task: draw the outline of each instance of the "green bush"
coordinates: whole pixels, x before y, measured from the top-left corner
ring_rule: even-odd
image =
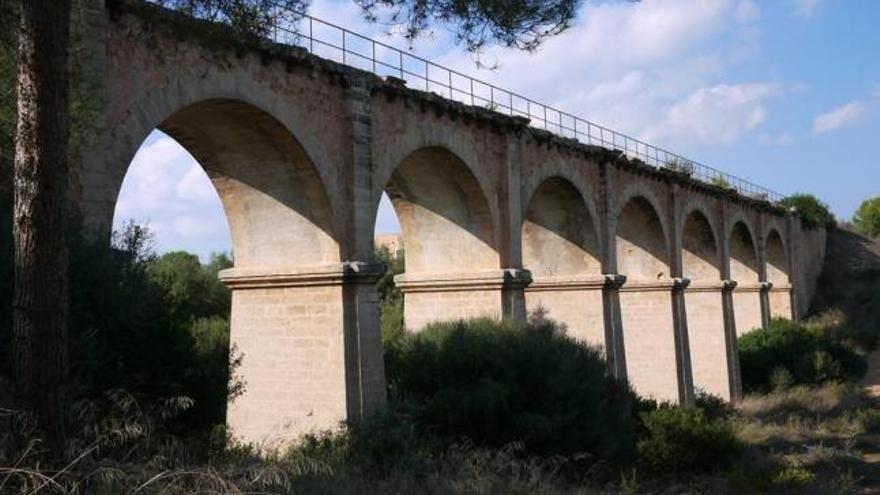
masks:
[[[550,323],[519,328],[489,319],[471,320],[430,324],[420,332],[405,335],[400,344],[386,351],[386,367],[392,398],[415,409],[413,413],[420,428],[446,438],[464,436],[480,445],[502,446],[512,442],[523,442],[528,452],[539,454],[589,453],[604,458],[619,458],[628,454],[632,443],[632,423],[629,408],[629,392],[610,375],[600,351],[577,342],[562,334]]]
[[[853,222],[857,229],[864,235],[874,238],[880,237],[880,197],[876,197],[863,201],[855,213],[853,218]]]
[[[860,424],[865,431],[865,432],[873,434],[880,433],[880,410],[873,408],[866,408],[858,411],[857,416]]]
[[[675,476],[683,472],[708,471],[725,467],[737,458],[741,449],[728,422],[722,419],[710,419],[702,408],[690,406],[671,406],[666,404],[653,411],[642,413],[641,418],[644,432],[636,445],[639,464],[655,474],[670,474]]]
[[[144,229],[130,223],[122,232],[114,234],[112,244],[103,239],[85,239],[73,233],[70,237],[70,315],[68,320],[72,393],[78,399],[97,399],[109,390],[125,389],[147,407],[171,397],[191,397],[196,403],[183,414],[188,431],[203,431],[224,420],[227,396],[228,358],[228,317],[230,304],[228,290],[215,278],[218,271],[232,264],[225,255],[214,256],[209,264],[203,266],[194,255],[173,252],[159,258],[152,252],[150,234]],[[11,214],[7,204],[0,197],[0,376],[10,376],[12,268]]]
[[[828,227],[832,227],[836,224],[836,220],[834,216],[831,212],[829,206],[814,195],[799,193],[784,198],[779,204],[789,208],[794,208],[801,217],[805,225],[809,227],[816,227],[821,226]]]
[[[404,315],[404,306],[403,295],[394,283],[394,276],[404,272],[404,258],[403,251],[399,251],[396,257],[386,246],[380,246],[376,251],[375,255],[377,260],[384,265],[385,271],[377,283],[377,290],[380,301],[380,320],[382,340],[385,348],[397,345],[405,334]]]
[[[738,338],[738,348],[744,389],[751,391],[765,391],[775,387],[779,388],[784,380],[786,386],[803,384],[807,385],[856,378],[865,372],[866,364],[863,358],[823,333],[784,319],[772,320],[768,327],[747,333]]]

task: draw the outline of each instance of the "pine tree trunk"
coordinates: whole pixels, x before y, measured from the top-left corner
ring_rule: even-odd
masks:
[[[14,172],[14,206],[13,229],[15,248],[15,290],[13,304],[13,351],[19,398],[35,415],[52,446],[59,446],[64,437],[63,409],[67,362],[68,267],[66,199],[68,180],[68,53],[71,7],[71,0],[28,0],[21,3],[21,19],[19,32],[18,115]]]

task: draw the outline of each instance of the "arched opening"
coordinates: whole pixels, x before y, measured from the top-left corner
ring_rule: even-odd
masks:
[[[236,436],[249,441],[283,441],[297,437],[306,430],[330,428],[349,417],[346,407],[347,383],[345,372],[344,311],[340,251],[329,198],[315,163],[288,127],[263,110],[238,100],[210,99],[181,108],[165,118],[157,128],[179,144],[202,166],[221,204],[229,232],[235,267],[221,273],[231,290],[231,303],[227,302],[228,340],[238,364],[234,372],[243,386],[227,411],[227,420]],[[177,185],[178,195],[201,194],[206,190],[195,175]],[[203,335],[192,333],[196,346]],[[203,226],[191,223],[182,227],[195,229]]]
[[[396,277],[398,288],[404,293],[404,319],[407,330],[419,330],[430,321],[481,316],[501,316],[502,312],[498,283],[500,259],[496,248],[494,225],[488,201],[478,181],[466,164],[457,156],[444,148],[428,146],[411,153],[395,168],[385,189],[399,220],[403,249],[405,254],[404,273]]]
[[[698,211],[693,211],[688,216],[685,222],[682,233],[683,237],[682,269],[684,278],[690,279],[692,284],[707,283],[717,284],[721,278],[719,250],[712,227],[705,215]]]
[[[328,199],[315,165],[289,130],[271,115],[248,104],[229,100],[209,100],[179,110],[160,125],[160,129],[182,144],[206,170],[223,203],[229,225],[237,268],[270,268],[310,266],[339,262],[339,249],[332,223],[332,214]]]
[[[649,201],[643,197],[635,197],[628,202],[621,212],[618,221],[616,237],[618,273],[627,276],[627,286],[638,284],[654,284],[658,282],[669,280],[670,276],[668,260],[669,259],[666,238],[658,213]]]
[[[626,282],[620,291],[621,317],[628,379],[639,394],[662,400],[679,400],[677,361],[676,357],[672,308],[672,281],[670,277],[669,254],[664,229],[657,211],[649,201],[642,197],[635,197],[626,204],[619,215],[616,233],[616,248],[618,273],[626,277]]]
[[[744,222],[739,221],[734,224],[730,237],[730,269],[731,279],[737,282],[733,295],[735,321],[738,335],[763,327],[760,296],[761,289],[758,266],[757,251],[753,236]]]
[[[766,271],[767,281],[772,284],[769,294],[769,306],[771,317],[792,319],[791,288],[789,273],[789,265],[784,244],[778,231],[774,229],[770,231],[766,241]]]
[[[690,284],[685,291],[685,303],[687,314],[689,347],[693,374],[694,386],[709,393],[729,399],[731,395],[727,367],[722,365],[728,361],[728,351],[725,333],[720,261],[720,252],[714,231],[708,219],[702,212],[696,210],[687,215],[682,231],[682,267],[683,277],[690,280]]]
[[[532,281],[525,294],[527,311],[534,317],[551,319],[560,324],[571,336],[591,344],[605,346],[602,298],[601,258],[597,231],[592,216],[580,192],[572,183],[563,178],[553,177],[542,182],[530,199],[523,216],[522,231],[522,256],[524,267],[531,272]]]

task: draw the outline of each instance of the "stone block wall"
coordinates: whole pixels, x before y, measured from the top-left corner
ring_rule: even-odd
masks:
[[[672,312],[671,288],[653,290],[627,289],[625,285],[620,294],[620,300],[627,367],[627,376],[635,391],[641,395],[660,400],[679,401],[679,392],[676,364],[677,360],[675,348],[674,327]]]
[[[688,320],[688,334],[694,386],[714,395],[730,400],[731,394],[727,363],[729,358],[725,334],[722,294],[720,288],[707,290],[689,289],[685,292]]]
[[[761,328],[763,324],[760,294],[760,289],[756,287],[742,287],[738,286],[734,291],[733,296],[733,300],[736,323],[737,335],[741,335],[757,328]]]
[[[529,287],[525,293],[525,301],[528,314],[533,317],[538,316],[551,320],[564,327],[566,334],[577,340],[594,346],[605,347],[605,326],[603,312],[603,304],[602,289],[601,284],[599,287],[582,289],[563,289],[553,290]]]
[[[292,440],[306,432],[334,428],[347,417],[345,375],[342,286],[322,287],[268,288],[234,290],[231,320],[233,351],[241,360],[241,366],[234,371],[243,381],[243,393],[229,405],[228,418],[235,435],[253,442],[270,444]]]

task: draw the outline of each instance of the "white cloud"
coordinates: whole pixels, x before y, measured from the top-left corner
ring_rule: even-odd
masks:
[[[782,88],[779,84],[770,82],[731,85],[723,84],[697,89],[685,98],[670,107],[659,124],[646,132],[646,139],[659,139],[669,136],[690,136],[690,140],[712,143],[729,143],[737,140],[763,123],[767,115],[766,104],[769,99],[780,93]]]
[[[815,117],[813,121],[813,134],[816,135],[833,131],[847,125],[850,125],[858,121],[867,111],[867,105],[859,101],[851,101],[851,102]]]
[[[215,189],[203,168],[193,159],[188,165],[188,169],[186,173],[176,186],[176,193],[178,197],[184,200],[190,200],[204,202],[216,203],[219,199]]]
[[[192,156],[174,140],[160,132],[154,131],[133,159],[122,185],[114,217],[115,228],[130,220],[147,225],[156,238],[156,249],[160,252],[178,249],[183,249],[197,253],[205,259],[211,251],[230,250],[230,243],[226,219],[218,196],[206,174]]]
[[[796,17],[805,18],[809,18],[816,12],[821,0],[792,0],[793,13]]]

